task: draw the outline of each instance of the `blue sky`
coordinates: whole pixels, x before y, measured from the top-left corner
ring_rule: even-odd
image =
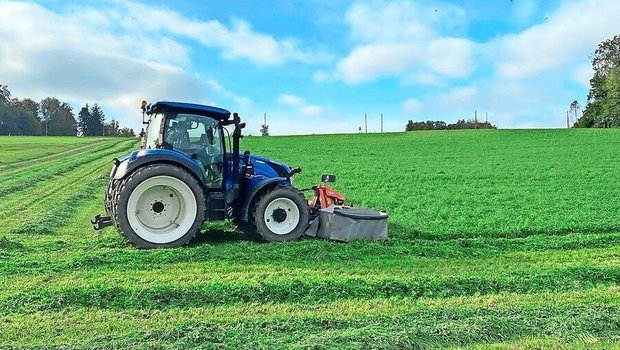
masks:
[[[264,113],[267,113],[271,134],[296,134],[356,132],[368,113],[370,131],[379,131],[379,114],[384,113],[386,131],[402,131],[407,120],[453,120],[473,117],[474,110],[502,128],[564,127],[566,107],[576,98],[583,106],[591,73],[589,58],[599,42],[620,33],[620,2],[609,0],[574,0],[414,1],[410,0],[378,1],[307,0],[303,1],[53,1],[23,2],[0,1],[0,83],[7,84],[16,97],[56,96],[75,105],[97,102],[103,105],[108,117],[116,117],[122,124],[139,128],[139,100],[176,100],[212,104],[239,112],[248,123],[247,132],[257,134]]]

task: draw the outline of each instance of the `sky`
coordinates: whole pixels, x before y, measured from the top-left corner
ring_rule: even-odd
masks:
[[[584,106],[592,74],[590,59],[598,43],[620,33],[620,0],[475,0],[447,1],[381,0],[357,1],[328,0],[194,1],[69,1],[45,0],[30,2],[0,0],[0,84],[7,84],[14,97],[39,99],[52,95],[70,103],[77,110],[86,103],[103,105],[107,118],[137,129],[141,128],[140,101],[171,100],[215,105],[238,113],[247,123],[246,133],[257,135],[266,112],[271,135],[357,132],[368,114],[368,132],[380,131],[380,114],[384,115],[384,131],[403,131],[407,120],[442,120],[453,122],[462,118],[473,118],[474,112],[501,128],[557,128],[566,126],[566,110],[574,99]]]

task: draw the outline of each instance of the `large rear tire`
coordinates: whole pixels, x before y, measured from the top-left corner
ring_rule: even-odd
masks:
[[[204,220],[206,208],[204,191],[197,180],[184,169],[168,164],[157,164],[146,166],[134,172],[121,182],[115,193],[116,200],[113,210],[115,225],[126,241],[139,248],[166,248],[179,247],[185,245],[197,234]]]
[[[259,234],[267,241],[290,241],[295,240],[302,236],[309,222],[309,213],[307,201],[299,191],[291,187],[277,187],[277,188],[265,194],[259,198],[253,211],[253,222]]]

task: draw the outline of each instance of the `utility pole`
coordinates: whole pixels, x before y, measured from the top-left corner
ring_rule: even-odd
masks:
[[[264,125],[266,125],[267,124],[266,119],[266,111],[264,114]]]
[[[477,129],[477,110],[475,110],[474,123],[475,129]]]
[[[383,133],[383,121],[384,119],[383,114],[381,114],[381,133]]]
[[[365,133],[368,133],[367,122],[367,113],[365,113]]]
[[[567,129],[570,129],[569,115],[569,111],[566,111],[566,117]]]
[[[48,136],[48,122],[49,118],[46,118],[46,123],[45,132],[45,136]]]
[[[485,123],[488,123],[488,112],[485,112]]]

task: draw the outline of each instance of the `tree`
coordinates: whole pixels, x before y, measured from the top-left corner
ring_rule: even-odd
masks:
[[[9,90],[7,85],[0,85],[0,104],[3,105],[7,104],[10,100],[11,98],[11,94]]]
[[[620,126],[620,114],[618,114],[617,102],[617,98],[614,91],[617,89],[617,82],[619,77],[617,71],[620,66],[620,36],[617,35],[612,38],[604,41],[599,44],[592,58],[592,66],[594,71],[594,75],[590,81],[590,90],[587,97],[587,103],[583,112],[582,117],[578,119],[574,126],[577,127],[601,127]]]
[[[54,115],[50,118],[48,128],[48,135],[76,136],[77,131],[77,125],[73,111],[71,107],[66,102],[61,102],[57,111]]]
[[[55,98],[48,97],[41,100],[40,105],[41,118],[42,124],[42,128],[46,136],[49,134],[48,129],[49,123],[52,117],[57,113],[60,107],[60,101]]]
[[[606,87],[608,95],[606,102],[603,106],[603,114],[608,118],[604,121],[607,123],[606,127],[620,127],[620,66],[611,70],[606,81]]]
[[[127,128],[126,127],[121,129],[120,128],[118,136],[123,137],[136,137],[135,133],[133,129]]]
[[[77,125],[73,111],[69,104],[60,101],[56,98],[47,97],[41,101],[40,105],[43,127],[45,131],[45,135],[76,135]]]
[[[85,104],[85,106],[81,108],[79,113],[78,114],[78,131],[81,136],[90,136],[90,131],[88,127],[91,117],[89,106],[88,104]]]
[[[105,124],[105,136],[119,136],[120,132],[120,126],[118,122],[114,119],[112,119],[109,123]]]
[[[569,108],[569,112],[573,113],[575,121],[575,123],[578,119],[577,114],[580,107],[580,106],[577,100],[575,100],[570,104]]]
[[[88,125],[89,136],[103,136],[104,130],[105,116],[103,111],[99,105],[95,103],[90,109],[90,117]]]
[[[269,126],[266,124],[262,124],[260,130],[261,135],[264,136],[269,136]]]
[[[39,113],[39,107],[38,103],[30,99],[26,99],[20,100],[14,99],[10,101],[14,114],[17,119],[17,126],[19,130],[18,134],[27,135],[39,135],[41,132],[41,127]]]

